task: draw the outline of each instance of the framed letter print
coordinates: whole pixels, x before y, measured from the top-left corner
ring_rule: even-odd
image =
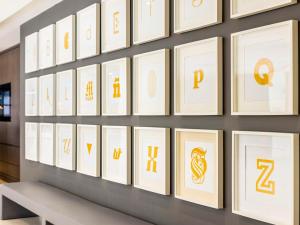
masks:
[[[162,0],[158,1],[154,0],[133,0],[133,44],[139,44],[152,41],[159,39],[164,38],[169,36],[169,0]]]
[[[40,77],[39,80],[39,115],[42,116],[54,116],[55,114],[55,90],[54,92],[55,86],[55,78],[54,74],[48,74],[50,75],[45,75]]]
[[[100,5],[97,3],[94,4],[77,12],[77,59],[81,59],[94,56],[99,54],[100,52]]]
[[[126,126],[103,126],[102,129],[102,177],[103,179],[127,185],[131,184],[131,128]]]
[[[80,173],[91,176],[95,177],[99,177],[100,175],[100,126],[96,125],[77,125],[77,172]]]
[[[68,71],[58,72],[56,76],[56,115],[59,116],[71,116],[75,115],[76,107],[76,80],[75,71],[73,70],[66,70]]]
[[[38,32],[35,32],[25,37],[25,73],[29,73],[38,70]]]
[[[233,213],[252,218],[258,220],[273,224],[290,225],[294,225],[299,224],[299,134],[285,133],[243,132],[245,131],[233,131],[232,137],[233,149],[232,188],[233,204],[232,209]]]
[[[133,105],[134,115],[169,115],[169,87],[170,67],[169,63],[170,59],[170,54],[169,49],[160,50],[133,56]]]
[[[102,52],[108,52],[128,47],[130,46],[130,0],[103,0],[101,6],[101,26],[102,30],[101,35],[101,41],[102,47],[101,45]]]
[[[43,69],[55,66],[55,25],[53,24],[50,25],[44,28],[39,31],[39,68],[42,69]]]
[[[110,116],[115,115],[130,115],[131,99],[131,91],[130,85],[131,87],[130,58],[123,58],[116,60],[107,62],[102,64],[102,115]]]
[[[237,33],[232,34],[231,41],[232,54],[231,83],[231,94],[232,98],[231,103],[231,107],[232,115],[294,115],[298,114],[298,22],[292,20]]]
[[[74,124],[56,124],[56,166],[67,170],[75,170],[76,166],[76,125]]]
[[[212,0],[208,1],[204,0],[175,0],[174,3],[175,18],[174,25],[174,29],[175,33],[180,33],[205,27],[216,24],[222,22],[222,0]]]
[[[39,150],[38,145],[39,141],[38,137],[39,131],[39,124],[37,123],[32,123],[26,122],[25,125],[25,158],[26,160],[37,161],[39,160]]]
[[[39,133],[40,131],[39,140],[39,162],[45,164],[53,166],[55,166],[55,157],[56,159],[55,150],[55,124],[49,123],[40,123]]]
[[[175,88],[174,99],[175,115],[222,115],[222,75],[222,38],[218,37],[217,38],[213,38],[190,43],[178,46],[175,47],[175,56],[174,60],[175,66],[175,77],[174,84]]]
[[[56,23],[56,64],[58,65],[74,61],[75,59],[75,15],[71,15],[61,20]]]
[[[38,114],[38,90],[39,80],[40,79],[36,78],[25,79],[25,116],[37,116]]]
[[[231,0],[231,18],[238,18],[247,16],[267,11],[297,3],[297,0],[267,0],[269,1],[253,0],[249,1],[245,0]]]
[[[134,187],[164,195],[170,195],[170,128],[155,128],[135,127],[134,130]]]
[[[86,116],[99,115],[100,111],[100,65],[96,64],[95,65],[85,66],[87,67],[82,67],[77,69],[77,115],[84,116]]]
[[[178,129],[177,129],[175,131],[175,197],[180,199],[214,208],[223,208],[223,131],[217,130]]]

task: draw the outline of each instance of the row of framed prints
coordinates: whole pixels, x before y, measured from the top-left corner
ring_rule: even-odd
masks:
[[[25,37],[25,72],[28,73],[62,64],[85,58],[94,56],[100,54],[100,38],[101,40],[101,50],[104,53],[130,47],[130,0],[103,0],[101,3],[101,17],[100,14],[100,4],[96,3],[85,8],[77,12],[77,16],[71,15],[61,20]],[[169,36],[169,0],[153,1],[155,0],[144,0],[146,1],[133,0],[133,44],[139,44],[167,37]],[[209,1],[201,0],[174,0],[174,27],[175,33],[180,33],[223,22],[222,21],[222,0],[213,0]],[[231,0],[231,16],[234,18],[256,13],[292,4],[296,3],[298,0],[270,0],[266,2],[258,0],[247,1],[241,0]],[[100,33],[100,20],[102,30]]]
[[[77,124],[77,130],[75,124],[27,123],[25,125],[26,132],[25,139],[25,159],[35,161],[95,177],[100,177],[100,166],[103,179],[127,185],[131,185],[131,169],[133,164],[133,183],[134,187],[164,195],[170,195],[170,175],[171,171],[170,160],[170,128],[133,127],[133,145],[131,145],[131,127],[125,126],[102,126]],[[234,213],[274,224],[296,225],[299,217],[299,135],[291,133],[276,133],[232,131],[232,199]],[[175,185],[174,194],[176,198],[215,208],[223,208],[223,130],[175,129],[175,159],[174,163]],[[133,147],[133,156],[131,151],[131,147]]]
[[[232,33],[231,115],[298,115],[298,21],[291,20],[233,34]],[[128,57],[103,63],[101,76],[102,94],[102,115],[131,115],[131,93],[133,97],[133,115],[170,115],[170,49],[162,49],[133,56],[133,79],[131,79],[131,61]],[[216,37],[176,46],[174,52],[174,115],[223,115],[222,79],[222,37]],[[76,76],[74,70],[70,70],[26,80],[26,116],[51,116],[55,115],[70,116],[76,114]],[[77,115],[100,115],[100,64],[77,68]]]

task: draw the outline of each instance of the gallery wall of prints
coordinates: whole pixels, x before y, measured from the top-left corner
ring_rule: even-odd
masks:
[[[42,181],[71,192],[97,203],[138,217],[153,223],[165,225],[198,224],[270,224],[299,225],[299,147],[300,119],[298,109],[299,96],[298,89],[299,40],[298,21],[300,17],[300,5],[294,0],[249,1],[239,0],[123,0],[66,0],[21,27],[21,85],[22,123],[21,140],[22,150],[21,179]]]

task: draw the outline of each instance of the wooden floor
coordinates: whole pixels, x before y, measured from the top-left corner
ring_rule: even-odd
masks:
[[[41,223],[39,219],[40,218],[29,218],[25,219],[21,219],[13,220],[1,221],[0,219],[0,225],[41,225]]]
[[[3,184],[7,182],[5,181],[0,178],[0,184]]]

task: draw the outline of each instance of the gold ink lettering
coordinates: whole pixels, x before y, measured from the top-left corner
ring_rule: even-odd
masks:
[[[198,7],[203,4],[203,1],[205,0],[192,0],[192,6],[194,7]]]
[[[69,138],[65,138],[64,140],[63,138],[64,152],[65,154],[69,154],[70,152],[70,147],[71,139]]]
[[[67,31],[64,36],[64,49],[67,49],[65,50],[69,49],[69,34]]]
[[[113,85],[113,90],[114,90],[113,94],[113,98],[119,98],[121,97],[120,90],[120,80],[118,76],[116,77],[115,77]]]
[[[93,83],[92,81],[88,81],[87,85],[86,86],[86,92],[85,96],[87,101],[92,101],[93,99]]]
[[[275,165],[274,160],[261,159],[257,159],[257,165],[256,165],[258,170],[261,170],[261,173],[258,178],[256,182],[256,191],[262,193],[273,195],[275,194],[275,181],[270,180],[270,177],[274,171],[274,167]]]
[[[92,150],[92,144],[88,143],[87,144],[87,148],[89,156],[90,155]]]
[[[113,157],[114,160],[119,160],[122,152],[121,149],[122,148],[117,148],[119,149],[115,148],[114,150]]]
[[[271,82],[273,78],[274,74],[274,68],[273,64],[270,60],[266,58],[262,58],[256,63],[254,71],[254,77],[256,81],[259,85],[266,86],[272,86],[272,82]],[[268,72],[261,74],[260,71],[261,67],[264,67],[262,66],[266,66],[268,70]]]
[[[201,70],[195,70],[194,73],[194,84],[193,88],[195,89],[199,89],[199,84],[203,81],[204,77],[204,73],[203,70],[199,69]]]
[[[152,169],[152,172],[157,173],[157,162],[156,160],[158,156],[158,148],[156,145],[154,148],[154,153],[151,152],[153,152],[153,148],[152,146],[148,146],[148,159],[149,157],[147,164],[147,170],[149,173]],[[152,168],[151,170],[151,166],[152,164]]]
[[[203,184],[205,179],[205,175],[207,170],[207,162],[205,157],[207,152],[205,151],[201,148],[195,148],[192,150],[191,157],[191,165],[192,179],[195,184]]]

